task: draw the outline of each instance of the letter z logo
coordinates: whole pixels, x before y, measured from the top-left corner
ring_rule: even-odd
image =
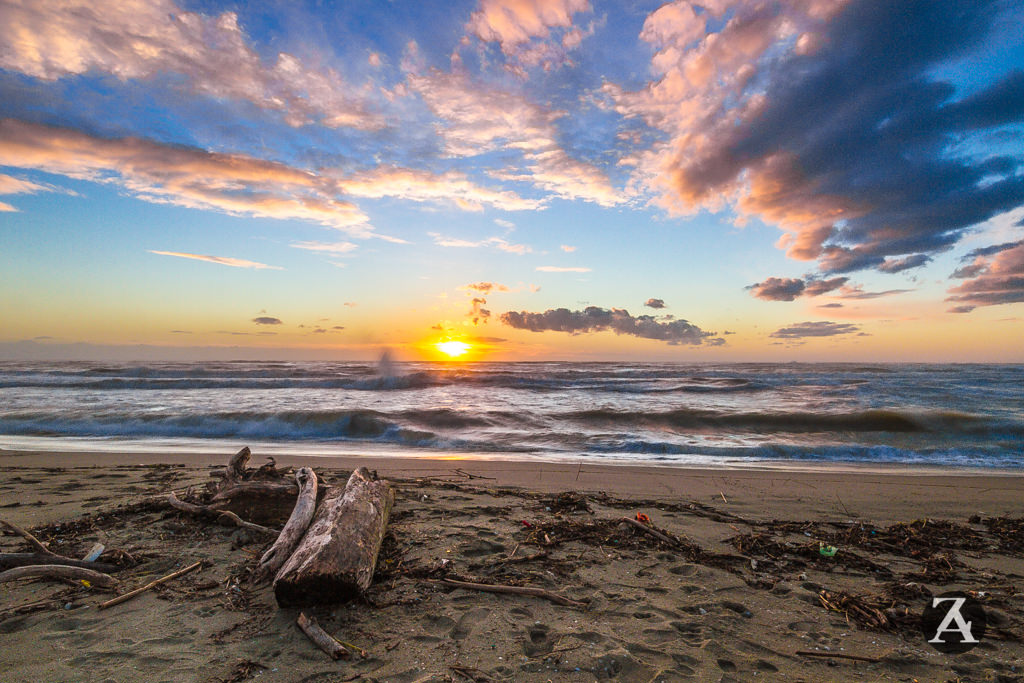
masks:
[[[985,612],[982,605],[964,593],[956,592],[933,597],[925,608],[921,618],[922,631],[926,641],[942,653],[957,654],[965,652],[976,646],[984,635],[987,626]]]

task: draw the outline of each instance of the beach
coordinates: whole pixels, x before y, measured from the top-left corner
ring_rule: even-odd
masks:
[[[464,680],[555,681],[794,680],[1019,680],[1024,653],[1020,638],[1024,614],[1018,595],[1024,583],[1024,541],[1020,522],[1024,477],[1012,470],[763,462],[756,466],[700,468],[448,458],[277,456],[277,468],[313,466],[325,482],[343,482],[352,468],[364,465],[395,485],[396,499],[374,582],[364,601],[309,610],[329,633],[363,651],[337,663],[315,648],[295,625],[298,610],[277,608],[271,587],[253,583],[249,574],[271,538],[183,515],[165,504],[167,492],[203,486],[232,453],[4,451],[0,454],[0,518],[27,528],[58,553],[79,557],[97,542],[107,546],[100,560],[116,559],[120,593],[201,560],[202,568],[107,611],[95,607],[114,592],[41,580],[0,584],[0,681],[435,681]],[[915,623],[929,596],[970,590],[985,606],[989,628],[981,643],[962,655],[943,654],[927,643]],[[582,606],[563,606],[534,596],[500,595],[439,584],[443,578],[544,588]],[[621,520],[641,514],[674,542],[666,543]],[[2,536],[4,553],[23,548],[20,538]],[[254,467],[266,459],[254,448]]]

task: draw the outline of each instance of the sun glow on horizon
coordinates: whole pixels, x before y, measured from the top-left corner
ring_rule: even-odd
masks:
[[[446,341],[436,343],[435,347],[444,354],[451,358],[457,358],[463,356],[472,348],[470,344],[460,341]]]

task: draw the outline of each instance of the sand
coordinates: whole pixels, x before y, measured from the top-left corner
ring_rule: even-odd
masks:
[[[375,585],[364,602],[310,610],[330,633],[365,650],[368,657],[334,662],[312,645],[294,625],[298,611],[277,608],[270,587],[252,584],[247,574],[270,541],[265,537],[184,516],[161,503],[164,493],[206,483],[231,454],[48,453],[2,451],[0,455],[0,517],[30,529],[58,553],[80,557],[97,541],[108,547],[101,559],[129,564],[116,573],[122,592],[202,559],[204,568],[107,611],[95,606],[115,593],[43,580],[0,583],[0,683],[19,681],[485,681],[868,680],[1023,680],[1024,539],[1019,522],[999,526],[992,518],[1021,518],[1024,478],[1014,473],[870,468],[801,469],[775,464],[756,469],[698,469],[465,460],[295,457],[277,466],[313,465],[326,481],[342,482],[353,467],[364,464],[395,483],[397,498]],[[963,655],[941,654],[911,624],[931,595],[954,590],[980,591],[991,626],[981,644]],[[429,580],[443,575],[485,582],[537,586],[588,604],[582,608],[560,606],[539,598],[453,589]],[[682,542],[666,545],[617,520],[639,513]],[[866,607],[894,608],[886,617],[896,625],[871,626],[856,613]],[[2,536],[2,552],[26,550],[20,538]],[[839,547],[834,558],[819,555],[819,541]],[[846,660],[836,653],[877,658],[877,663]],[[796,655],[799,650],[834,655],[819,659]],[[825,609],[821,591],[839,610]],[[851,607],[844,594],[865,598]]]

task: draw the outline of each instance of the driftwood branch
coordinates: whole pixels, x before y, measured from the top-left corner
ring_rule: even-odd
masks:
[[[32,534],[13,523],[4,520],[0,520],[0,524],[7,528],[17,535],[26,539],[39,553],[51,556],[57,556],[51,551]]]
[[[301,611],[297,619],[297,624],[300,628],[314,644],[335,660],[343,658],[348,659],[350,655],[347,649],[337,640],[320,627],[315,618],[307,616],[304,612]]]
[[[170,492],[167,499],[169,504],[176,509],[187,513],[209,518],[222,522],[226,520],[235,526],[256,532],[271,535],[277,534],[277,531],[263,526],[242,520],[239,516],[229,510],[218,510],[208,506],[189,503],[179,500],[174,492]]]
[[[112,587],[117,584],[117,579],[106,574],[88,569],[64,565],[52,564],[43,564],[18,567],[0,573],[0,583],[26,578],[37,578],[41,577],[62,579],[76,581],[85,580],[100,587]]]
[[[879,663],[883,660],[876,658],[839,653],[829,652],[803,651],[796,651],[796,655],[811,657],[846,659],[846,660],[861,661],[871,663]]]
[[[303,467],[296,472],[295,477],[299,487],[299,493],[292,513],[273,546],[262,556],[257,569],[257,576],[264,579],[274,576],[292,554],[312,521],[316,508],[318,483],[317,476],[311,468]]]
[[[36,565],[61,565],[91,569],[102,572],[111,572],[120,569],[117,565],[63,557],[49,553],[0,553],[0,570],[18,567]]]
[[[23,537],[36,551],[32,553],[0,553],[0,569],[6,569],[18,567],[46,565],[59,565],[92,569],[101,572],[112,572],[119,568],[115,565],[66,557],[53,552],[29,532],[11,522],[0,520],[0,524],[19,536]],[[92,556],[98,546],[100,550],[93,559],[102,553],[103,546],[98,543],[86,557]]]
[[[644,533],[664,542],[676,547],[681,547],[682,545],[679,540],[671,537],[653,528],[642,523],[635,519],[623,516],[622,521],[626,522]]]
[[[247,447],[243,447],[230,459],[225,471],[225,478],[229,480],[242,480],[246,466],[251,456],[251,450]]]
[[[155,580],[139,588],[97,605],[99,609],[105,609],[129,600],[161,584],[179,577],[201,567],[203,561],[198,561],[191,565],[166,576]]]
[[[574,607],[586,607],[586,603],[572,600],[546,590],[539,588],[465,582],[452,579],[440,579],[441,583],[453,587],[485,592],[524,595],[543,598],[560,605]]]

